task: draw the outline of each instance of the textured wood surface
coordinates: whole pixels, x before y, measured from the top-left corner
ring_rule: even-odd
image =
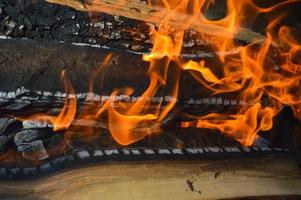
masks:
[[[241,27],[237,27],[236,32],[224,27],[212,24],[207,23],[203,23],[196,18],[185,14],[180,12],[172,11],[172,14],[170,17],[166,18],[171,12],[167,9],[157,6],[151,6],[138,0],[124,0],[120,1],[116,0],[102,0],[94,1],[84,4],[78,0],[45,0],[51,3],[55,3],[72,7],[78,10],[92,12],[103,12],[107,14],[114,15],[123,16],[129,18],[152,23],[159,25],[164,21],[164,23],[171,27],[181,30],[181,29],[185,30],[189,28],[200,33],[208,35],[221,37],[232,38],[234,33],[235,38],[243,41],[252,42],[262,41],[266,38],[258,33],[254,32],[249,29]],[[190,26],[188,27],[189,22],[191,22]]]
[[[113,54],[113,59],[98,76],[95,85],[95,92],[104,95],[110,95],[115,88],[132,87],[135,91],[134,95],[139,95],[147,88],[149,81],[147,73],[149,63],[142,61],[141,55],[129,52],[97,47],[76,45],[64,43],[44,42],[38,42],[33,40],[11,39],[0,39],[0,91],[14,91],[23,86],[31,90],[54,91],[64,91],[64,87],[60,77],[61,72],[64,68],[77,93],[88,92],[88,84],[91,79],[91,76],[101,64],[107,55]],[[183,72],[181,79],[181,96],[189,99],[193,96],[207,97],[211,93],[208,89],[201,87],[197,81],[187,72]],[[219,72],[221,64],[216,61],[215,57],[210,57],[206,60],[213,66],[217,66],[212,70]],[[188,90],[184,88],[192,88],[197,86],[200,90]],[[102,80],[103,84],[97,84],[101,82]]]
[[[37,180],[31,181],[10,182],[8,181],[0,182],[0,196],[6,199],[62,199],[84,200],[97,199],[129,199],[133,200],[148,199],[180,200],[191,199],[218,199],[253,196],[290,195],[301,195],[301,175],[294,160],[288,157],[263,157],[259,158],[250,158],[226,160],[201,160],[193,162],[156,162],[129,164],[121,163],[112,163],[111,165],[95,166],[90,166],[60,173],[55,175]]]

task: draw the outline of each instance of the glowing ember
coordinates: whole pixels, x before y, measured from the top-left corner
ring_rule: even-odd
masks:
[[[148,5],[143,6],[135,1],[128,4],[141,5],[141,15],[134,15],[130,17],[158,24],[158,28],[149,30],[153,40],[153,49],[149,55],[144,55],[143,59],[149,63],[148,75],[150,80],[148,87],[136,102],[116,102],[109,100],[100,104],[98,109],[91,112],[84,111],[80,114],[81,118],[94,118],[103,120],[108,122],[108,127],[114,139],[121,145],[128,145],[160,131],[160,126],[172,109],[176,106],[179,90],[180,76],[183,71],[189,71],[194,78],[199,82],[199,88],[186,88],[196,90],[206,87],[214,94],[239,94],[237,101],[246,103],[237,105],[237,113],[226,114],[212,113],[201,116],[190,116],[194,121],[182,122],[182,127],[194,127],[216,129],[233,137],[243,145],[252,145],[259,131],[265,131],[271,129],[273,124],[273,118],[281,109],[285,105],[290,105],[298,118],[300,118],[301,92],[300,82],[301,74],[301,62],[300,58],[301,44],[294,36],[294,28],[286,26],[279,27],[283,17],[287,14],[288,7],[299,1],[291,0],[266,8],[260,8],[252,0],[227,0],[227,14],[222,20],[208,20],[201,11],[213,4],[214,0],[162,0],[158,3],[149,0]],[[205,60],[183,60],[180,56],[182,49],[185,32],[191,29],[198,31],[200,39],[205,40],[213,50],[226,52],[237,48],[237,53],[226,55],[216,55],[222,66],[222,75],[216,73],[210,63]],[[76,113],[76,98],[67,97],[65,106],[56,118],[36,116],[30,118],[47,120],[52,122],[55,130],[68,129]],[[100,0],[91,1],[83,8],[81,4],[70,1],[60,1],[59,3],[73,6],[83,10],[113,13],[117,12],[114,8],[121,6],[125,7],[119,14],[126,14],[127,1],[114,1],[113,5],[107,6]],[[259,14],[265,14],[270,17],[264,36],[248,31],[250,29],[242,28],[245,24],[252,25]],[[166,95],[172,96],[172,100],[166,103],[162,101],[157,103],[144,100],[157,97],[162,89]],[[102,70],[112,59],[112,55],[108,55],[103,64],[91,79],[90,92],[98,92],[93,90],[95,76],[101,74]],[[131,88],[124,88],[115,90],[111,96],[122,95],[129,95],[133,92]],[[150,8],[165,10],[164,17],[162,12],[153,12],[147,20],[142,16],[144,11]],[[67,93],[75,94],[70,84],[65,78],[66,89]],[[237,38],[250,42],[246,45],[241,45],[236,42]],[[268,98],[269,104],[261,103]],[[277,57],[278,62],[270,62]],[[57,2],[53,0],[49,2]]]

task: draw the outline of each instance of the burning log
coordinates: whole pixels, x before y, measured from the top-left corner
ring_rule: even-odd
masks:
[[[162,7],[153,5],[151,6],[138,0],[133,0],[117,1],[113,0],[101,1],[90,1],[68,0],[47,0],[48,2],[60,4],[69,6],[82,11],[95,12],[103,12],[112,15],[122,16],[133,19],[151,23],[159,25],[166,20],[167,13],[173,13],[173,18],[167,18],[168,22],[164,22],[169,26],[179,30],[183,30],[187,29],[187,21],[192,21],[190,28],[195,31],[204,34],[221,37],[232,38],[233,36],[233,30],[212,24],[208,24],[202,23],[199,20],[195,19],[191,16],[181,13],[175,13],[175,11],[171,11]],[[265,37],[261,35],[246,28],[239,27],[234,34],[234,36],[236,39],[248,42],[260,41],[264,41]]]
[[[85,46],[73,44],[41,42],[37,42],[32,40],[8,39],[0,39],[0,83],[2,92],[11,92],[23,87],[33,91],[64,92],[63,84],[60,78],[60,73],[65,69],[71,82],[77,93],[85,93],[90,92],[88,85],[92,75],[101,64],[107,55],[112,54],[113,58],[96,80],[94,92],[104,96],[109,95],[117,88],[128,87],[134,88],[135,92],[132,96],[138,96],[147,88],[149,81],[147,74],[148,66],[146,62],[142,60],[142,55],[131,52],[121,51],[94,46]],[[207,97],[210,92],[205,87],[198,91],[192,90],[186,90],[185,88],[199,87],[197,83],[188,72],[184,72],[182,79],[183,85],[181,89],[182,93],[181,98],[189,99],[199,97]],[[204,57],[210,62],[216,65],[216,70],[221,69],[221,65],[211,54],[208,58],[208,53],[204,53],[196,56]],[[25,101],[17,102],[15,106],[27,106]],[[234,95],[227,95],[233,99]]]
[[[1,87],[3,99],[3,105],[0,110],[1,114],[13,114],[16,116],[23,116],[31,112],[40,111],[47,113],[52,109],[51,114],[57,114],[63,105],[64,97],[64,91],[62,82],[59,78],[62,70],[65,69],[77,93],[78,103],[84,105],[87,103],[89,89],[88,84],[90,76],[104,60],[105,56],[111,53],[115,54],[115,58],[111,62],[100,77],[99,83],[96,88],[96,92],[100,92],[95,97],[98,101],[107,95],[107,98],[115,88],[126,86],[134,87],[136,93],[131,97],[123,97],[117,101],[125,100],[130,102],[136,100],[141,93],[147,87],[148,79],[146,74],[147,70],[147,64],[141,60],[141,55],[128,52],[123,52],[110,49],[106,49],[98,47],[82,46],[60,43],[45,43],[26,40],[5,39],[0,41],[1,45],[0,52],[2,65],[0,67]],[[204,114],[212,112],[221,112],[225,111],[230,112],[231,107],[234,109],[239,103],[234,95],[222,96],[208,98],[208,94],[210,94],[206,88],[199,90],[185,90],[189,88],[199,87],[189,74],[184,74],[182,79],[183,83],[183,88],[179,96],[180,109],[187,109],[189,113],[200,113]],[[90,121],[79,119],[75,119],[71,125],[79,127],[88,126],[97,128],[108,129],[108,126],[103,124],[98,121]],[[168,118],[160,125],[176,127],[177,121],[184,121],[181,110],[179,114],[175,113],[171,114],[171,125],[168,125],[169,121]],[[49,128],[52,130],[53,126],[43,124],[39,127],[36,122],[31,124],[24,121],[23,128],[30,129]],[[218,66],[219,62],[214,62],[215,58],[209,57],[205,58]],[[24,91],[11,92],[22,87],[26,87]],[[9,123],[4,123],[1,130],[5,130]],[[3,140],[3,149],[7,144],[8,140]],[[39,92],[38,94],[32,93],[26,89]],[[41,139],[37,138],[26,142],[31,142]],[[292,145],[279,145],[287,148]],[[20,55],[19,59],[15,59],[15,55]],[[71,141],[71,145],[76,146]],[[290,138],[287,134],[283,134]],[[168,140],[173,140],[172,137]],[[275,133],[280,132],[276,130]]]
[[[132,52],[122,52],[110,49],[81,46],[61,43],[38,43],[27,40],[2,40],[0,50],[0,82],[3,86],[0,92],[0,115],[6,118],[0,121],[0,152],[0,178],[20,178],[37,176],[68,167],[90,163],[109,163],[113,161],[133,162],[153,160],[178,160],[185,161],[209,158],[223,158],[232,161],[229,165],[225,164],[220,165],[221,170],[215,172],[211,178],[217,179],[224,175],[231,180],[237,174],[227,171],[230,168],[253,175],[244,186],[249,189],[250,183],[265,186],[264,191],[256,188],[256,195],[300,194],[294,190],[301,185],[299,179],[283,183],[277,175],[289,179],[300,178],[299,174],[293,170],[297,165],[292,159],[291,152],[281,145],[273,146],[270,133],[261,133],[272,129],[274,117],[288,104],[293,108],[290,117],[296,137],[287,136],[290,148],[300,153],[300,142],[292,142],[292,138],[300,138],[299,123],[293,114],[300,112],[300,78],[299,61],[294,59],[298,53],[300,44],[292,36],[293,29],[286,27],[280,28],[278,38],[272,34],[275,29],[269,29],[266,38],[247,29],[235,26],[242,23],[240,13],[233,4],[232,11],[239,14],[221,26],[213,22],[199,21],[201,11],[197,5],[192,16],[190,6],[185,7],[186,15],[176,9],[172,11],[173,15],[165,8],[144,4],[139,1],[111,1],[93,1],[82,4],[69,0],[59,2],[90,12],[104,12],[123,16],[160,25],[153,29],[153,49],[150,54],[141,56]],[[184,37],[189,28],[207,35],[219,38],[206,50],[217,49],[221,52],[206,52],[206,56],[193,54],[186,57],[182,54]],[[250,159],[247,166],[262,165],[257,156],[272,156],[276,156],[275,165],[268,163],[262,176],[273,177],[267,181],[286,185],[293,183],[293,190],[282,190],[281,193],[272,185],[267,192],[266,179],[262,178],[261,170],[248,170],[245,165],[245,157]],[[196,177],[184,180],[188,191],[198,195],[203,194],[203,189],[196,189]],[[234,187],[232,194],[228,188],[219,192],[224,197],[241,196],[241,188]],[[272,47],[276,38],[282,44],[283,48]],[[246,41],[251,43],[240,46],[234,38]],[[8,23],[8,32],[12,32],[15,25]],[[234,178],[234,186],[245,183]],[[194,172],[196,167],[192,164],[185,166]],[[280,122],[276,129],[283,130],[281,117]],[[282,161],[289,163],[283,172]],[[212,198],[217,197],[209,193],[203,198]],[[258,15],[267,9],[258,9]],[[222,92],[229,99],[219,96]],[[222,137],[217,130],[226,134]],[[288,4],[283,3],[276,9]],[[269,25],[274,25],[274,18]],[[59,79],[61,74],[64,84]],[[270,168],[277,168],[272,173]],[[256,43],[265,40],[261,45]],[[234,114],[230,112],[234,106]],[[166,12],[169,17],[163,17]],[[206,171],[206,165],[201,168]],[[279,60],[274,59],[279,55]],[[249,195],[254,193],[243,193]]]
[[[99,14],[95,17],[96,19],[91,20],[88,14],[68,7],[48,3],[44,1],[28,1],[24,2],[7,0],[0,1],[0,35],[7,36],[13,38],[28,38],[40,41],[55,41],[53,42],[63,41],[67,43],[82,43],[94,45],[96,44],[118,49],[129,50],[137,52],[150,52],[151,46],[148,34],[148,26],[142,23],[136,21],[108,15],[104,14]]]
[[[98,47],[93,48],[88,46],[74,45],[59,43],[43,43],[30,40],[0,39],[1,47],[0,49],[1,59],[0,71],[1,91],[12,91],[22,87],[32,90],[48,91],[53,92],[60,91],[64,92],[60,78],[60,73],[65,68],[69,77],[77,92],[88,92],[88,83],[92,72],[96,71],[98,67],[102,62],[105,56],[111,53],[116,54],[116,59],[113,59],[108,72],[104,73],[106,77],[104,82],[105,86],[102,88],[103,94],[110,94],[113,89],[124,83],[126,85],[131,86],[140,85],[140,91],[146,87],[147,83],[147,78],[146,74],[147,68],[140,55],[124,52],[116,51]],[[18,54],[19,58],[14,57]],[[140,82],[137,77],[140,77]]]

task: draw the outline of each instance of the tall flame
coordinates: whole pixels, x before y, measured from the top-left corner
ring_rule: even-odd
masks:
[[[18,119],[25,120],[29,119],[33,120],[37,120],[41,122],[51,122],[53,126],[53,130],[55,131],[66,130],[70,127],[75,117],[76,113],[77,105],[76,94],[74,89],[66,74],[66,70],[61,71],[61,79],[63,80],[64,84],[64,88],[66,93],[64,105],[60,112],[57,116],[48,115],[43,113],[37,114],[27,117],[20,118]]]
[[[93,118],[102,119],[108,116],[108,127],[114,139],[121,145],[128,145],[142,139],[148,135],[160,132],[160,126],[162,122],[176,105],[179,93],[180,76],[183,71],[189,71],[194,78],[199,82],[201,88],[206,87],[214,94],[239,94],[237,101],[243,103],[237,105],[237,113],[226,114],[214,113],[197,116],[190,116],[194,121],[182,122],[182,127],[195,127],[216,129],[233,137],[242,144],[247,146],[252,145],[257,136],[258,132],[271,129],[273,124],[273,118],[281,109],[285,105],[290,105],[299,119],[301,119],[301,89],[300,85],[301,71],[301,43],[293,36],[294,29],[287,26],[281,26],[282,19],[286,16],[288,7],[301,1],[295,0],[289,0],[269,7],[261,8],[251,0],[227,0],[227,11],[224,18],[216,20],[208,19],[201,11],[207,9],[216,3],[214,0],[162,0],[158,1],[148,0],[148,6],[153,7],[163,7],[168,11],[162,19],[162,12],[154,13],[150,21],[161,21],[157,29],[149,31],[153,41],[153,48],[151,53],[142,58],[149,63],[148,75],[150,80],[148,87],[136,102],[126,103],[109,100],[101,103],[100,108],[93,114],[88,114]],[[182,49],[185,32],[191,29],[198,30],[200,39],[208,43],[210,47],[218,52],[228,52],[236,48],[235,54],[216,54],[217,58],[222,64],[222,76],[214,71],[211,63],[204,59],[187,61],[181,58]],[[241,45],[234,39],[245,37],[247,41],[251,41],[253,37],[248,38],[247,29],[242,27],[251,27],[259,15],[266,15],[270,18],[264,36],[245,45]],[[70,126],[70,121],[75,117],[76,100],[67,98],[66,104],[59,116],[52,121],[56,131]],[[99,11],[110,12],[110,6],[102,7],[102,0],[92,0],[86,7],[91,11]],[[159,96],[162,90],[172,98],[168,103],[162,101],[154,105],[149,99]],[[112,96],[123,94],[130,95],[134,90],[124,87],[113,92]],[[208,36],[209,31],[202,31],[202,27],[223,27],[215,29],[217,33]],[[112,56],[110,55],[96,74],[101,73],[103,67],[107,66]],[[181,26],[173,26],[174,18],[181,21]],[[67,92],[75,93],[68,83],[66,87]],[[118,1],[118,5],[127,6],[127,1]],[[94,91],[94,87],[90,85],[90,92]],[[179,19],[179,13],[183,14]]]

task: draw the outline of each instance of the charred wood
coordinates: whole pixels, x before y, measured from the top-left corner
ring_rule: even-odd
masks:
[[[108,14],[98,14],[91,19],[90,19],[88,14],[63,6],[51,4],[44,1],[29,1],[7,0],[0,1],[0,35],[8,36],[14,38],[28,38],[40,41],[50,41],[57,42],[62,41],[70,43],[76,42],[77,43],[97,44],[113,48],[136,51],[139,52],[148,52],[151,46],[148,34],[148,26],[137,21],[126,19],[121,17],[106,15]]]
[[[114,1],[101,1],[84,3],[80,1],[76,0],[68,0],[64,1],[58,0],[46,0],[52,3],[56,3],[69,6],[77,9],[82,11],[95,12],[104,12],[108,14],[122,16],[133,19],[153,23],[158,25],[165,20],[166,13],[171,12],[162,7],[153,5],[151,6],[138,0],[127,0],[122,2]],[[200,33],[214,36],[225,37],[233,37],[231,31],[223,27],[210,24],[203,24],[197,20],[193,20],[191,25],[191,29],[195,31]],[[172,19],[167,19],[166,24],[169,24],[169,26],[180,30],[185,30],[187,26],[186,21],[192,21],[192,16],[186,15],[182,13],[176,13],[173,11]],[[258,33],[256,33],[246,28],[239,27],[237,32],[234,37],[237,39],[248,42],[257,41],[261,41],[266,39]]]
[[[113,54],[113,59],[97,78],[95,82],[95,93],[102,95],[110,95],[115,88],[132,87],[135,91],[134,96],[139,96],[147,88],[149,81],[147,74],[148,67],[148,63],[143,61],[141,55],[130,52],[116,50],[98,47],[84,46],[62,43],[57,43],[39,42],[30,40],[10,39],[0,39],[0,91],[6,92],[14,91],[22,87],[30,90],[47,91],[54,92],[59,91],[64,92],[64,86],[60,74],[64,70],[66,70],[67,75],[75,89],[76,93],[81,93],[90,92],[88,85],[92,75],[101,64],[107,55]],[[191,98],[208,96],[211,92],[204,87],[200,86],[198,82],[192,78],[189,72],[184,72],[181,79],[180,98],[184,98],[188,100]],[[222,65],[214,56],[205,58],[217,68],[211,69],[217,74],[221,74]],[[15,104],[17,107],[21,106],[23,107],[28,106],[28,102],[24,101]],[[185,88],[197,88],[201,90],[188,90]],[[229,94],[230,97],[234,98],[233,94]]]

